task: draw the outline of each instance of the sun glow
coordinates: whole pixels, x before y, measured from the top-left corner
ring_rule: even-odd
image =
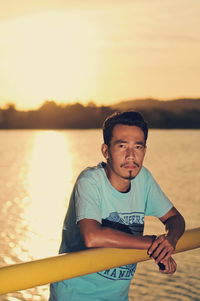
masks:
[[[11,86],[10,98],[16,99],[16,94],[20,98],[17,102],[18,106],[23,108],[40,105],[45,100],[50,99],[70,101],[76,99],[84,99],[88,93],[88,89],[95,86],[93,79],[97,70],[99,70],[101,63],[101,58],[96,59],[94,49],[97,45],[97,40],[96,35],[98,35],[97,28],[94,30],[87,20],[82,18],[77,14],[57,12],[53,12],[43,13],[31,16],[18,18],[11,21],[5,21],[3,36],[7,60],[2,67],[7,70],[9,85],[3,87],[5,93]],[[11,78],[8,74],[12,74]],[[30,95],[28,99],[26,95]]]
[[[195,0],[193,4],[185,0],[184,4],[180,6],[179,1],[116,1],[115,6],[111,0],[102,3],[98,1],[44,1],[25,1],[13,0],[12,10],[8,1],[4,1],[1,8],[0,23],[0,106],[12,102],[16,103],[18,109],[36,109],[47,100],[55,100],[58,104],[80,102],[84,104],[93,101],[98,105],[115,103],[123,100],[137,98],[146,98],[169,99],[183,97],[199,97],[199,50],[199,12],[200,4]]]

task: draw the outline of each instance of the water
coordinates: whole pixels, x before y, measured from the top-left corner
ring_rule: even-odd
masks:
[[[103,159],[100,150],[102,139],[101,130],[71,130],[55,131],[12,130],[8,131],[0,131],[0,189],[1,193],[0,202],[1,209],[0,220],[1,229],[0,234],[0,266],[56,255],[60,243],[61,229],[68,203],[69,196],[76,178],[80,171],[87,166],[95,165]],[[200,174],[199,154],[200,150],[200,130],[151,130],[149,136],[148,149],[144,165],[149,168],[163,189],[185,217],[188,229],[200,226],[200,217],[199,202],[200,188],[199,184]],[[162,300],[200,300],[200,258],[199,249],[174,255],[174,257],[178,264],[178,269],[175,275],[171,276],[159,273],[155,264],[151,261],[139,264],[130,292],[130,301],[141,300],[147,301]],[[19,300],[48,301],[48,285],[1,296],[0,301],[15,301]],[[147,218],[145,232],[149,234],[163,232],[163,226],[155,218]]]

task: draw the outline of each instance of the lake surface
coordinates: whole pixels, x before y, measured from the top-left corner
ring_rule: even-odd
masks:
[[[0,189],[1,193],[0,200],[1,211],[0,216],[0,265],[2,266],[56,255],[60,243],[62,223],[67,209],[69,197],[74,183],[81,170],[88,166],[92,166],[103,160],[100,150],[102,139],[101,130],[64,130],[60,131],[26,130],[0,130]],[[162,188],[186,219],[187,229],[200,227],[200,130],[150,130],[148,142],[148,149],[144,164],[153,174]],[[152,260],[138,265],[137,272],[131,287],[130,296],[131,301],[140,300],[144,301],[165,300],[200,300],[200,249],[173,255],[178,264],[177,272],[172,276],[160,274]],[[49,293],[47,285],[1,296],[0,301],[16,301],[20,300],[33,301],[47,301]],[[165,231],[160,222],[153,218],[147,218],[145,228],[146,234],[156,234]]]

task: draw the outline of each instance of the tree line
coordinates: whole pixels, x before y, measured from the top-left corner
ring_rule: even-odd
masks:
[[[38,110],[21,111],[17,110],[13,104],[8,105],[7,109],[0,109],[0,129],[78,129],[101,128],[106,117],[112,113],[121,109],[114,106],[96,106],[95,104],[91,103],[85,106],[79,103],[60,105],[53,101],[46,101]],[[188,108],[184,110],[177,111],[162,109],[162,107],[142,106],[141,108],[137,106],[137,110],[141,112],[151,128],[159,128],[168,129],[172,128],[195,129],[200,129],[200,109]],[[136,109],[131,107],[127,109]]]

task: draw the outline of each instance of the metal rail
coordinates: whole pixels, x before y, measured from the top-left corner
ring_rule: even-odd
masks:
[[[97,248],[73,253],[65,254],[29,262],[12,265],[0,268],[0,294],[4,294],[54,282],[100,271],[118,266],[149,260],[149,256],[147,255],[146,250],[125,249],[111,248]],[[196,229],[187,230],[178,242],[175,253],[191,250],[200,247],[200,228],[194,228]]]

